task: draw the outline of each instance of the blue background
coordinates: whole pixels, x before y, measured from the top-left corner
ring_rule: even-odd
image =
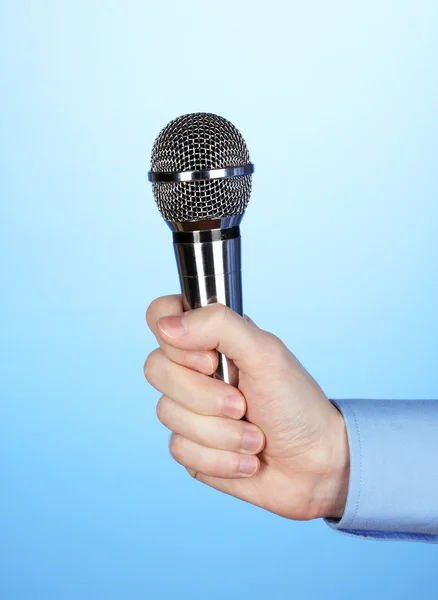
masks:
[[[156,392],[142,379],[143,360],[156,344],[144,324],[144,311],[152,298],[179,290],[170,233],[157,212],[146,177],[152,140],[169,120],[186,112],[211,111],[229,118],[244,133],[257,169],[253,195],[243,224],[245,309],[257,323],[281,336],[331,397],[438,398],[438,205],[438,4],[433,1],[234,2],[46,1],[0,1],[1,252],[0,593],[1,600],[192,598],[352,599],[437,598],[437,547],[420,544],[359,541],[333,532],[323,522],[299,523],[287,521],[199,485],[171,460],[167,450],[168,433],[155,419]]]

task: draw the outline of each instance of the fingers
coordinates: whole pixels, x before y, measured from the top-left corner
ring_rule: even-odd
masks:
[[[246,411],[246,401],[239,390],[221,381],[207,377],[172,361],[165,355],[163,349],[157,349],[149,355],[144,368],[146,378],[150,384],[163,394],[171,398],[183,407],[199,415],[224,416],[235,419],[241,419]]]
[[[152,301],[146,312],[146,320],[148,325],[154,334],[157,335],[157,320],[163,316],[183,313],[182,295],[170,295],[168,296],[161,297]]]
[[[181,295],[171,295],[155,299],[149,306],[146,313],[146,320],[149,327],[166,355],[171,360],[182,365],[205,374],[210,375],[216,371],[218,361],[217,352],[213,350],[209,350],[201,352],[193,352],[189,350],[181,350],[168,345],[163,339],[159,337],[158,322],[159,319],[168,315],[178,314],[183,312],[183,308]]]
[[[199,477],[209,477],[227,479],[246,478],[258,472],[261,463],[255,455],[262,451],[265,444],[264,434],[258,427],[241,419],[246,411],[246,402],[240,391],[224,382],[207,377],[171,361],[160,347],[148,357],[145,366],[145,375],[149,382],[163,394],[157,406],[157,415],[160,421],[173,432],[170,449],[173,457],[188,469],[199,473]]]
[[[225,479],[242,478],[247,478],[256,474],[260,468],[260,462],[257,456],[243,455],[233,452],[205,447],[191,440],[174,433],[171,438],[170,445],[170,451],[174,459],[192,472],[199,473],[206,476]]]
[[[253,323],[221,304],[215,304],[177,315],[161,317],[158,321],[158,338],[170,346],[181,350],[198,351],[205,351],[216,349],[234,361],[237,367],[246,371],[256,371],[264,367],[266,363],[266,358],[274,337],[257,328]],[[277,345],[281,345],[277,339]]]
[[[265,442],[264,434],[256,425],[243,421],[214,416],[203,416],[186,409],[166,396],[162,396],[157,406],[157,415],[161,423],[175,433],[204,447],[222,450],[227,450],[244,454],[258,454],[263,449]]]

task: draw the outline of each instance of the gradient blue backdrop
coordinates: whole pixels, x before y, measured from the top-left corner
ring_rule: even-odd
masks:
[[[151,298],[178,290],[170,233],[157,212],[146,176],[152,142],[162,126],[184,112],[212,111],[231,119],[243,133],[257,167],[253,197],[243,223],[245,309],[257,323],[281,336],[331,397],[438,398],[438,205],[438,4],[434,1],[378,1],[238,2],[44,1],[0,1],[1,251],[0,600],[85,600],[294,598],[301,599],[433,599],[438,595],[438,547],[419,544],[364,542],[333,533],[323,522],[292,523],[199,485],[171,460],[167,450],[168,433],[155,419],[156,392],[143,381],[142,365],[155,343],[144,324],[144,312]]]

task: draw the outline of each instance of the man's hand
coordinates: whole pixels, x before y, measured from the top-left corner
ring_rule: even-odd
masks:
[[[328,400],[318,385],[277,337],[260,329],[249,320],[218,304],[184,313],[180,296],[169,296],[153,301],[147,312],[147,321],[161,347],[150,354],[145,364],[145,377],[163,395],[157,404],[157,414],[160,421],[173,432],[170,444],[171,455],[200,481],[215,488],[285,517],[302,520],[320,517],[341,517],[345,507],[349,473],[349,451],[344,421],[340,413]],[[217,367],[217,350],[232,359],[239,370],[239,390],[210,376]]]

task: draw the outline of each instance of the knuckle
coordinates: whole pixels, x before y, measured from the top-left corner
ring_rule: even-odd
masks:
[[[162,424],[166,426],[169,421],[168,415],[169,409],[169,402],[167,397],[163,395],[157,404],[156,409],[156,414],[158,419]]]
[[[161,350],[162,349],[158,348],[151,352],[145,361],[144,368],[144,375],[147,381],[152,384],[156,382],[163,370],[163,355]]]
[[[186,470],[192,478],[197,479],[199,474],[199,472],[195,471],[195,470],[188,467],[186,467]]]
[[[182,463],[183,461],[183,438],[177,434],[173,434],[170,439],[169,447],[170,453],[177,462]]]
[[[230,308],[223,304],[218,304],[218,318],[219,318],[221,322],[223,322],[227,320],[231,312]]]
[[[246,314],[244,314],[243,317],[246,322],[256,327],[258,327],[257,326],[253,320]]]
[[[262,343],[272,346],[277,346],[280,342],[279,338],[274,334],[270,332],[264,330],[260,332],[260,335]]]
[[[286,348],[279,338],[275,335],[269,332],[263,330],[259,330],[255,339],[256,343],[256,352],[253,354],[254,358],[254,362],[253,366],[256,371],[265,372],[266,368],[274,372],[278,372],[278,370],[282,368],[286,354]]]
[[[149,305],[146,311],[146,321],[150,329],[151,328],[152,330],[152,327],[155,323],[157,319],[156,315],[158,314],[159,305],[161,304],[162,300],[162,298],[157,298],[152,301]]]
[[[211,318],[219,323],[221,323],[227,319],[228,314],[231,309],[221,303],[216,303],[209,306],[209,309],[211,313]]]
[[[284,344],[276,335],[266,331],[261,331],[260,336],[260,346],[263,350],[265,354],[278,356],[279,354],[283,354],[284,348]]]

